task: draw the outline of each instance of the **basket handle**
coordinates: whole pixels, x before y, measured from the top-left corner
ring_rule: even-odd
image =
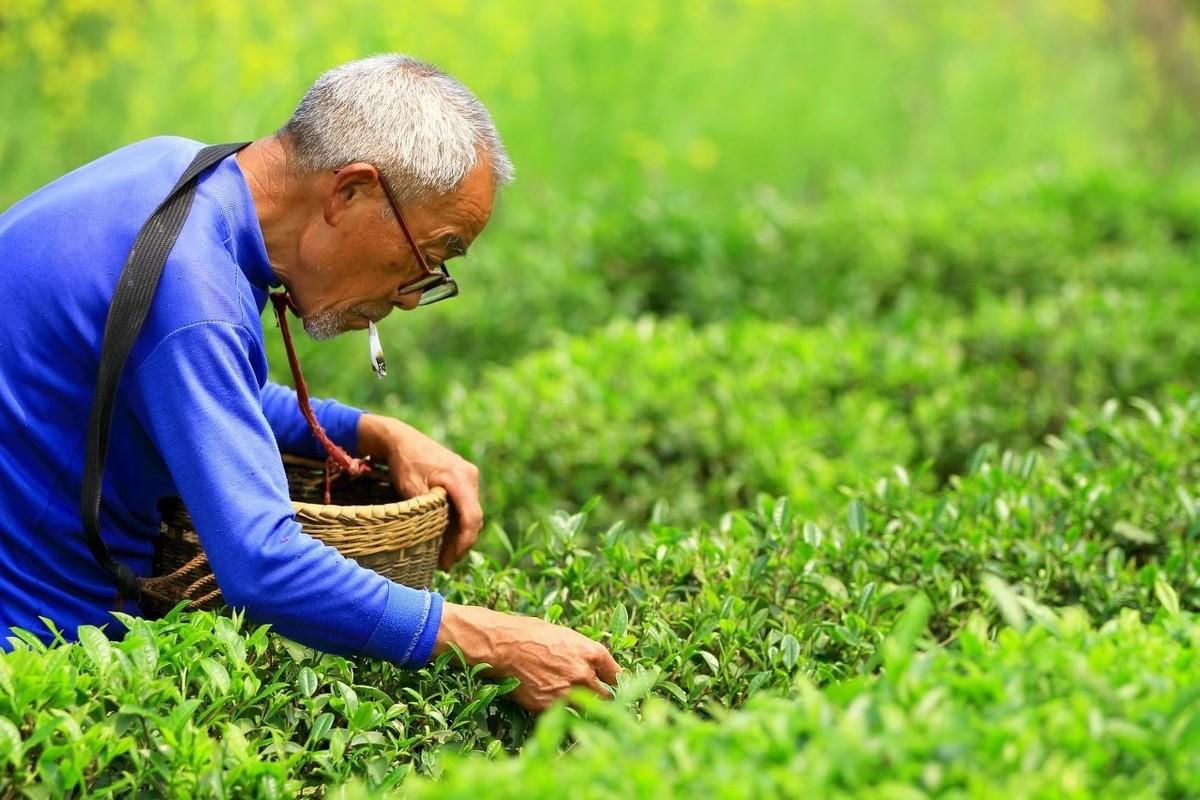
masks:
[[[369,458],[356,458],[351,456],[342,448],[332,441],[312,410],[308,391],[294,347],[285,312],[290,309],[297,314],[295,305],[287,290],[270,294],[283,339],[296,390],[299,407],[315,437],[326,450],[324,496],[324,503],[331,504],[331,480],[342,472],[356,478],[372,470]]]

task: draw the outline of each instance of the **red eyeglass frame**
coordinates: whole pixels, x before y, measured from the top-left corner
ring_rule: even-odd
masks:
[[[431,267],[418,246],[395,200],[386,183],[380,174],[380,185],[403,234],[424,274],[418,278],[400,285],[397,289],[397,293],[403,295],[418,291],[422,293],[417,306],[424,306],[455,297],[459,294],[458,284],[449,273],[444,263],[435,268]],[[341,170],[334,170],[335,174]]]

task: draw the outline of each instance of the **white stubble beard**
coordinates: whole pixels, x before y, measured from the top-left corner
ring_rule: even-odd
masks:
[[[303,327],[310,338],[317,341],[329,340],[349,329],[349,321],[355,317],[364,317],[377,323],[389,314],[392,309],[390,304],[373,309],[366,306],[358,305],[345,310],[329,309],[302,318]]]
[[[347,312],[331,309],[310,316],[302,317],[302,323],[305,331],[310,338],[317,341],[329,340],[341,333],[346,328]]]

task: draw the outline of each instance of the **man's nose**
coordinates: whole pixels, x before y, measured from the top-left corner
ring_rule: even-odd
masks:
[[[415,309],[419,304],[422,295],[422,291],[413,291],[402,294],[395,295],[393,299],[393,305],[397,306],[403,310],[407,311]]]

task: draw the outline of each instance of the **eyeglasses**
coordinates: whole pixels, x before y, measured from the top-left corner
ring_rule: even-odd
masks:
[[[381,177],[380,184],[403,234],[424,274],[420,277],[399,286],[396,293],[403,295],[421,291],[421,297],[417,305],[425,306],[457,296],[459,292],[456,281],[451,277],[444,263],[438,264],[436,268],[430,266],[414,239],[399,208],[386,184]]]

